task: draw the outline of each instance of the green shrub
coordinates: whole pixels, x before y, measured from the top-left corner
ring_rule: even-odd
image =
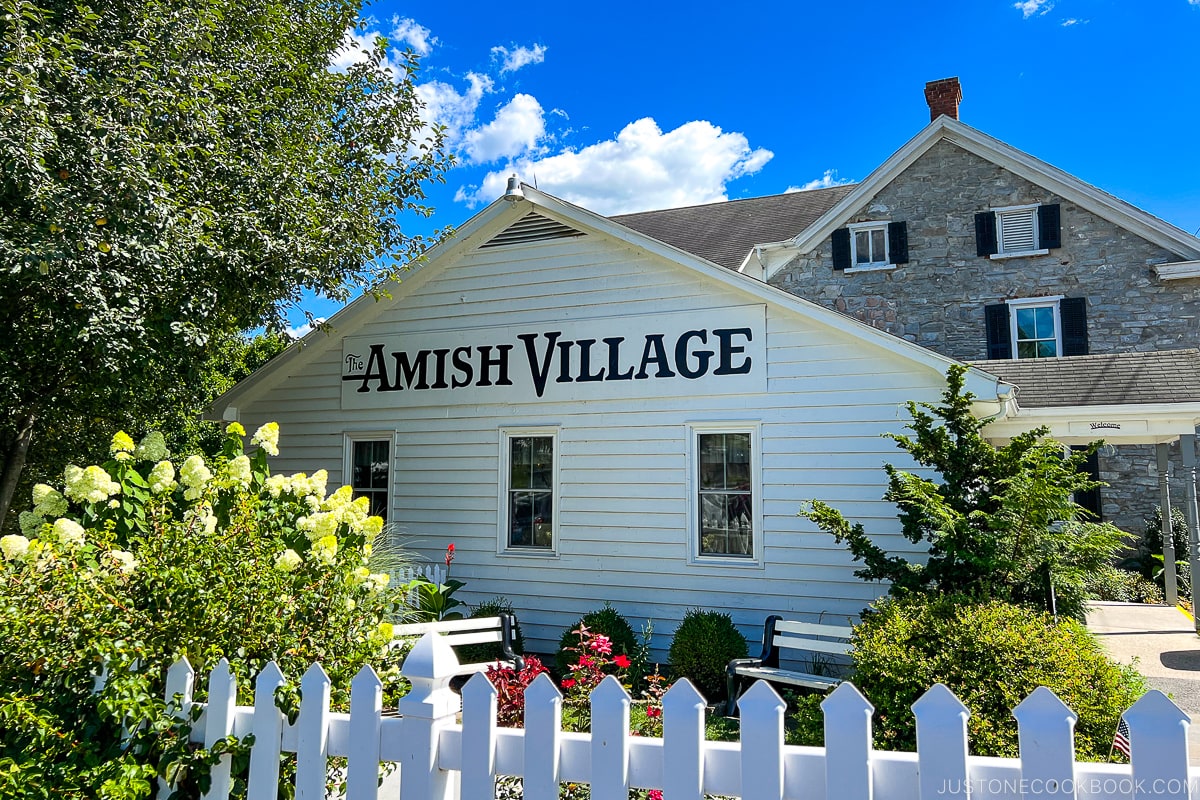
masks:
[[[640,651],[636,635],[629,623],[616,609],[606,602],[603,607],[588,613],[564,631],[560,639],[559,651],[556,655],[556,665],[560,676],[571,672],[571,666],[577,659],[577,654],[568,648],[578,647],[582,637],[577,632],[582,627],[593,633],[597,633],[608,637],[612,646],[612,655],[625,655],[635,660]]]
[[[203,700],[205,677],[221,657],[228,658],[244,705],[249,701],[255,674],[274,659],[290,680],[278,700],[287,711],[297,711],[298,679],[313,661],[319,661],[331,679],[334,707],[346,708],[351,679],[364,664],[371,663],[384,681],[386,703],[394,703],[401,693],[397,654],[386,649],[393,627],[385,620],[405,598],[388,590],[388,576],[368,571],[369,543],[383,525],[346,486],[327,496],[324,475],[269,475],[266,455],[276,453],[277,426],[271,423],[257,432],[245,454],[241,425],[229,426],[220,457],[170,461],[162,437],[152,434],[138,447],[123,433],[113,437],[112,460],[101,466],[67,468],[65,487],[35,486],[33,508],[20,514],[23,533],[0,537],[0,750],[0,798],[149,798],[156,774],[163,768],[177,780],[181,798],[195,797],[213,760],[209,751],[188,745],[187,725],[166,715],[164,677],[167,667],[184,654],[198,671],[196,699]],[[109,676],[101,693],[93,693],[92,675],[105,665]],[[245,766],[246,745],[235,741],[230,747],[236,765]],[[244,795],[244,772],[234,781]]]
[[[461,663],[481,663],[500,661],[504,656],[499,642],[458,646],[454,649]],[[468,617],[479,618],[494,617],[504,613],[515,615],[511,601],[503,597],[498,596],[482,602],[474,607]],[[524,654],[524,641],[519,622],[515,622],[513,634],[513,649],[517,655]]]
[[[1132,667],[1118,665],[1106,656],[1096,638],[1076,620],[1054,621],[1051,616],[1000,602],[972,602],[961,597],[914,597],[885,600],[853,632],[854,682],[875,707],[874,729],[876,746],[881,749],[913,750],[917,739],[911,705],[937,682],[945,683],[972,712],[968,723],[971,750],[975,755],[1017,756],[1017,725],[1010,711],[1039,686],[1047,686],[1079,716],[1075,729],[1076,750],[1079,760],[1106,760],[1120,714],[1147,690],[1144,680]]]
[[[1090,599],[1102,601],[1135,602],[1157,604],[1163,602],[1163,593],[1159,586],[1138,573],[1113,567],[1103,567],[1089,574],[1085,580],[1085,587]]]
[[[726,668],[730,660],[748,656],[747,642],[736,629],[728,613],[689,608],[675,633],[669,652],[669,664],[674,678],[687,677],[709,702],[717,702],[726,696]]]

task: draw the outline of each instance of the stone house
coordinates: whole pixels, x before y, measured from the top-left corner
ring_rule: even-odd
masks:
[[[621,216],[616,221],[957,360],[972,362],[1095,354],[1164,352],[1200,347],[1200,240],[1058,169],[958,121],[961,92],[957,77],[927,84],[931,123],[859,184],[726,203]],[[1103,517],[1128,530],[1139,531],[1158,501],[1154,447],[1144,444],[1104,448],[1098,460],[1098,475],[1109,484],[1093,501]],[[1186,496],[1178,443],[1172,445],[1172,480],[1177,499]],[[1194,358],[1169,361],[1195,380]]]

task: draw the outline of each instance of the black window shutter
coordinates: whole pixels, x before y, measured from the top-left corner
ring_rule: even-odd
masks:
[[[1089,517],[1089,521],[1102,521],[1102,500],[1099,486],[1089,490],[1075,493],[1074,499],[1076,503],[1093,516]],[[1085,470],[1090,478],[1094,481],[1100,480],[1099,473],[1098,456],[1097,452],[1092,452],[1087,458]],[[1080,451],[1086,449],[1082,446],[1071,446],[1072,451]]]
[[[1085,355],[1089,353],[1086,314],[1086,298],[1080,297],[1064,298],[1059,301],[1059,306],[1064,356]]]
[[[985,306],[985,325],[987,337],[987,358],[993,360],[1012,359],[1012,347],[1008,305],[1003,304]]]
[[[905,221],[888,223],[889,251],[890,263],[899,265],[909,262],[908,247],[907,225]]]
[[[834,270],[843,270],[851,267],[850,237],[850,232],[848,228],[843,228],[834,231],[831,237],[833,266]]]
[[[1039,249],[1052,249],[1061,247],[1061,231],[1060,208],[1059,204],[1047,204],[1038,207],[1038,217]]]
[[[975,219],[977,256],[984,257],[997,253],[996,223],[995,212],[977,212]]]

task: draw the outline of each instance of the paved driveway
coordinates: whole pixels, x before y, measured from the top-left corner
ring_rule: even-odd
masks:
[[[1177,608],[1140,604],[1099,602],[1090,604],[1087,625],[1098,637],[1113,658],[1122,663],[1133,663],[1152,687],[1167,693],[1178,706],[1192,717],[1193,723],[1189,728],[1191,765],[1200,765],[1200,641],[1191,618]]]

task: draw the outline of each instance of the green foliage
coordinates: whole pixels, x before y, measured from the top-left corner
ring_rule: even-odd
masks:
[[[1089,599],[1103,601],[1134,602],[1158,604],[1163,602],[1163,593],[1161,588],[1152,581],[1135,572],[1108,566],[1096,570],[1087,576],[1084,583]]]
[[[688,609],[676,632],[669,650],[669,664],[674,677],[687,677],[709,702],[717,702],[726,696],[726,667],[733,658],[745,658],[748,654],[746,639],[737,631],[730,615],[722,612],[697,609]]]
[[[1071,495],[1097,486],[1085,472],[1086,457],[1097,446],[1064,457],[1064,446],[1046,438],[1045,427],[1028,432],[997,448],[981,434],[988,422],[972,415],[973,394],[963,391],[966,367],[951,366],[941,405],[908,402],[911,435],[888,434],[917,464],[937,472],[939,482],[885,464],[889,480],[884,499],[897,504],[903,535],[911,542],[928,546],[928,557],[922,564],[889,553],[873,542],[860,523],[851,524],[835,509],[815,499],[799,513],[848,546],[855,560],[866,565],[854,574],[865,580],[889,580],[891,594],[947,593],[1047,607],[1046,574],[1050,575],[1058,600],[1058,612],[1082,619],[1085,596],[1083,581],[1088,573],[1111,562],[1126,535],[1111,525],[1080,522],[1082,511]]]
[[[581,638],[577,631],[584,627],[589,633],[605,635],[611,641],[612,655],[625,655],[633,659],[639,652],[637,638],[628,621],[610,604],[606,602],[602,608],[587,613],[578,621],[566,629],[560,638],[560,646],[556,658],[556,664],[559,675],[569,673],[576,659],[576,651],[579,646]]]
[[[203,676],[223,657],[229,660],[247,704],[255,675],[274,659],[292,682],[276,698],[285,712],[297,711],[298,677],[316,660],[331,677],[334,706],[347,706],[351,678],[368,662],[383,676],[390,703],[397,699],[398,657],[386,649],[392,627],[384,621],[404,596],[387,590],[387,576],[370,574],[364,562],[382,523],[346,486],[326,497],[325,475],[270,475],[266,456],[276,451],[277,425],[264,426],[254,437],[255,451],[243,453],[242,430],[234,423],[217,458],[170,462],[162,438],[150,436],[138,447],[122,433],[113,438],[112,459],[101,467],[69,470],[64,488],[36,487],[33,509],[20,515],[25,534],[0,537],[0,702],[0,797],[148,797],[155,775],[171,775],[185,797],[195,796],[219,752],[233,753],[235,764],[245,764],[246,742],[231,740],[207,751],[188,745],[187,727],[166,714],[164,678],[167,667],[184,655]],[[93,694],[94,676],[106,670],[103,690]]]
[[[1120,714],[1147,690],[1144,681],[1132,667],[1117,665],[1106,656],[1094,636],[1075,620],[1054,621],[1050,616],[1000,602],[976,602],[964,597],[917,596],[886,600],[853,631],[854,683],[875,707],[875,745],[881,749],[914,750],[916,745],[915,722],[910,706],[934,683],[944,682],[972,712],[967,724],[974,755],[1017,756],[1017,727],[1010,711],[1038,686],[1046,686],[1080,716],[1074,730],[1078,760],[1106,760]]]
[[[498,661],[504,657],[499,642],[459,646],[455,648],[460,663],[484,663]],[[495,617],[501,614],[513,614],[516,621],[515,613],[511,601],[503,597],[498,596],[478,604],[471,611],[470,618],[482,618]],[[514,624],[512,649],[519,655],[524,653],[524,640],[519,621]]]
[[[1153,517],[1144,521],[1144,531],[1137,544],[1135,554],[1123,560],[1120,565],[1124,569],[1134,570],[1146,578],[1155,582],[1160,589],[1165,589],[1164,564],[1164,543],[1161,507],[1155,507]],[[1186,517],[1180,509],[1172,507],[1171,514],[1172,543],[1175,549],[1177,585],[1181,597],[1190,597],[1189,532]]]
[[[182,384],[213,338],[267,325],[281,330],[286,306],[297,304],[305,290],[344,300],[363,288],[375,287],[423,249],[425,242],[406,233],[404,215],[428,215],[424,188],[448,167],[439,130],[423,142],[414,53],[388,50],[380,39],[346,69],[329,68],[343,53],[346,30],[360,23],[361,1],[233,0],[112,0],[96,7],[59,0],[3,0],[0,9],[0,324],[0,406],[7,411],[0,421],[0,517],[5,512],[28,445],[41,431],[80,428],[127,413],[149,420],[162,396]]]

